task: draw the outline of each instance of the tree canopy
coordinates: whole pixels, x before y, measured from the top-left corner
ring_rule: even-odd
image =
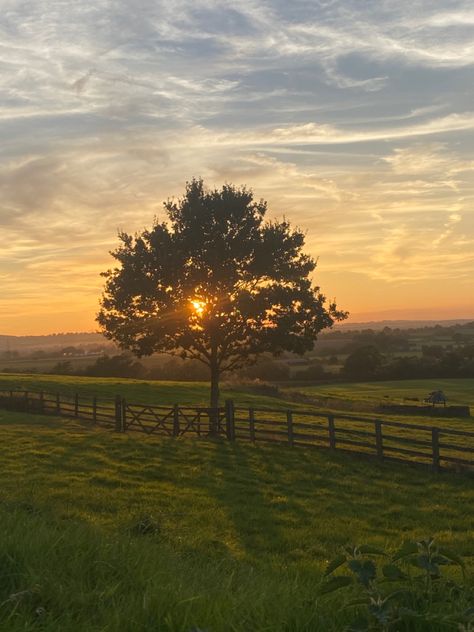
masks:
[[[188,182],[183,198],[165,202],[166,221],[155,220],[153,227],[133,236],[123,232],[119,234],[120,245],[112,254],[118,265],[102,274],[106,279],[98,320],[106,336],[139,356],[163,352],[197,360],[211,368],[211,406],[217,406],[220,375],[254,362],[261,353],[270,352],[276,355],[286,351],[302,354],[313,348],[318,332],[347,316],[332,302],[328,303],[318,287],[313,286],[310,276],[316,266],[315,260],[303,252],[305,237],[301,230],[292,228],[287,220],[266,220],[267,204],[263,200],[256,201],[251,190],[227,184],[220,189],[207,190],[202,180]]]

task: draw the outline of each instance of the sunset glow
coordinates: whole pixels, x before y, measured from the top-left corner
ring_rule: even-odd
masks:
[[[192,306],[194,311],[198,316],[202,316],[205,310],[205,303],[202,301],[198,300],[194,300],[190,302]]]
[[[46,0],[10,1],[0,17],[2,36],[0,118],[3,152],[0,161],[0,219],[2,224],[0,334],[27,334],[93,330],[103,282],[99,273],[112,264],[108,252],[116,246],[118,229],[132,233],[163,218],[162,201],[182,194],[186,180],[202,176],[209,187],[229,182],[251,186],[256,197],[268,200],[271,217],[284,217],[307,232],[307,251],[319,261],[314,280],[328,297],[351,312],[351,320],[474,318],[474,178],[473,9],[469,0],[384,3],[376,2],[296,2],[240,0],[234,3],[194,0],[139,2],[131,20],[129,2],[61,3],[54,9]],[[195,312],[202,316],[204,303],[192,301]]]

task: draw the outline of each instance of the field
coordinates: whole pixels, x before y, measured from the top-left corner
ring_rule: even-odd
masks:
[[[385,400],[394,401],[402,403],[404,400],[417,399],[422,402],[425,397],[433,390],[443,390],[447,398],[448,404],[457,405],[467,405],[474,408],[474,378],[464,379],[437,379],[394,381],[359,383],[348,383],[314,386],[298,387],[298,391],[317,397],[324,397],[355,402],[365,402],[377,405]]]
[[[338,598],[317,598],[317,587],[327,560],[337,554],[342,545],[367,543],[395,549],[404,540],[432,535],[463,557],[474,571],[473,519],[470,511],[474,498],[471,475],[437,474],[408,465],[377,464],[357,457],[322,451],[181,438],[177,440],[131,434],[121,435],[70,420],[0,412],[1,474],[0,511],[0,630],[17,630],[133,632],[153,630],[226,632],[342,630],[350,615],[339,608]],[[134,400],[167,403],[205,403],[207,394],[206,385],[8,375],[1,376],[0,388],[24,388],[114,395],[117,391]],[[229,389],[222,394],[242,403],[288,406],[288,401]],[[349,385],[362,397],[378,397],[378,385]],[[457,384],[460,395],[470,384]]]
[[[401,402],[406,398],[418,398],[421,402],[429,392],[439,389],[444,391],[448,399],[448,404],[462,404],[474,407],[474,378],[460,379],[412,380],[360,383],[333,384],[313,386],[289,386],[281,389],[281,397],[268,396],[261,392],[253,392],[247,388],[224,384],[221,390],[221,399],[232,398],[238,405],[263,406],[300,408],[302,404],[292,398],[291,393],[296,391],[317,398],[326,398],[335,400],[330,408],[336,411],[338,401],[353,402],[356,406],[359,401],[377,405],[387,400]],[[39,390],[69,394],[77,392],[87,395],[96,394],[103,397],[113,397],[117,394],[123,394],[129,401],[138,402],[171,405],[175,403],[195,405],[206,405],[208,400],[208,384],[201,382],[180,382],[152,381],[116,378],[90,378],[84,377],[29,374],[0,374],[0,389]]]

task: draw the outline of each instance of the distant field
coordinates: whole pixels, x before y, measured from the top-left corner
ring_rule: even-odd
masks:
[[[68,393],[77,392],[88,394],[96,393],[105,397],[113,397],[117,394],[121,394],[136,402],[172,404],[178,402],[182,404],[206,404],[208,399],[209,385],[205,382],[150,381],[120,378],[97,378],[32,374],[20,374],[0,373],[0,389],[16,388]],[[285,394],[296,391],[316,396],[378,403],[388,399],[401,402],[405,398],[418,398],[421,402],[429,392],[439,389],[443,390],[448,399],[448,403],[474,406],[474,377],[466,379],[436,379],[332,384],[311,386],[287,386],[281,389],[283,397],[277,398],[249,392],[243,387],[235,387],[224,384],[221,390],[222,399],[233,398],[240,404],[258,405],[277,404],[279,399],[285,401]]]
[[[92,355],[88,356],[64,357],[41,358],[39,359],[29,358],[0,359],[0,370],[19,371],[19,372],[28,371],[34,371],[43,372],[50,371],[59,363],[69,362],[74,370],[83,370],[97,361],[98,355]]]
[[[55,392],[69,394],[77,392],[86,395],[94,395],[112,398],[119,393],[131,402],[170,405],[177,403],[184,405],[208,405],[209,395],[209,384],[204,382],[149,381],[120,378],[91,378],[87,377],[26,374],[0,374],[0,389],[20,389]],[[259,406],[270,405],[285,406],[284,401],[271,397],[246,391],[245,388],[233,388],[224,386],[221,390],[221,399],[232,398],[241,405]]]
[[[375,403],[383,402],[387,398],[393,401],[402,401],[406,398],[417,398],[421,401],[433,390],[443,390],[448,400],[448,404],[465,405],[474,407],[474,378],[458,379],[437,379],[355,383],[348,383],[299,387],[297,390],[311,395],[344,399],[355,401],[365,401]]]
[[[395,548],[405,539],[432,536],[466,558],[471,570],[474,566],[471,508],[474,502],[472,478],[451,474],[435,475],[417,468],[374,464],[360,459],[319,451],[211,441],[162,439],[137,435],[120,435],[61,419],[0,412],[0,481],[0,558],[3,564],[0,579],[0,629],[15,632],[26,630],[108,632],[189,632],[203,629],[209,632],[306,632],[343,630],[349,615],[338,607],[338,598],[321,602],[316,597],[316,587],[326,563],[346,543],[367,543]],[[191,385],[186,396],[199,399],[202,386]],[[137,396],[149,388],[136,383]]]

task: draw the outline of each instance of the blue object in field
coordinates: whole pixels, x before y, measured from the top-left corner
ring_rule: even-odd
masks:
[[[424,401],[427,402],[432,403],[433,407],[435,404],[442,403],[445,407],[446,405],[446,398],[442,390],[435,390],[437,391],[432,391]]]

